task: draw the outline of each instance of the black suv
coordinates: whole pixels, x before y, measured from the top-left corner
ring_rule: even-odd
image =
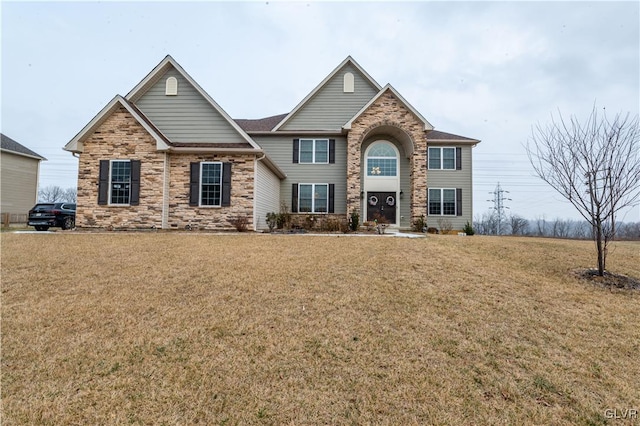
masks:
[[[60,227],[65,230],[74,228],[75,224],[76,208],[76,204],[70,203],[38,203],[28,213],[28,226],[34,226],[37,231],[45,231],[49,229],[49,227]]]

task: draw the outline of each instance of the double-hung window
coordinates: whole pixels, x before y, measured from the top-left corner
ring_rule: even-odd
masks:
[[[293,163],[308,164],[335,164],[335,149],[336,139],[314,139],[310,138],[300,139],[293,139]]]
[[[131,206],[139,205],[140,193],[140,174],[141,164],[140,160],[130,160],[114,159],[112,160],[100,160],[99,165],[98,188],[98,205]]]
[[[292,193],[291,204],[293,213],[334,213],[335,203],[335,184],[329,183],[294,183],[292,186]]]
[[[313,163],[326,164],[329,162],[329,139],[299,139],[299,163],[304,163],[309,164]]]
[[[222,184],[222,162],[203,162],[201,165],[200,188],[200,206],[221,206]]]
[[[131,162],[128,160],[111,160],[110,168],[111,172],[110,177],[110,183],[109,187],[110,191],[110,204],[115,205],[128,205],[130,202],[131,176]]]
[[[303,213],[303,212],[314,213],[324,213],[328,212],[328,184],[299,184],[298,191],[298,212]]]
[[[189,205],[195,207],[199,206],[214,207],[226,207],[231,205],[231,170],[232,164],[229,162],[225,162],[203,161],[205,162],[194,162],[190,163],[189,198]]]
[[[460,149],[445,147],[430,147],[428,150],[428,165],[430,170],[454,170],[459,169],[459,165],[457,165]]]
[[[439,189],[430,188],[428,191],[428,203],[429,215],[433,215],[454,216],[458,214],[459,209],[457,208],[458,196],[458,190],[454,189]]]

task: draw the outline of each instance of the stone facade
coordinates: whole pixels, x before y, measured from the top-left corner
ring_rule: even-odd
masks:
[[[411,167],[410,177],[411,187],[411,223],[422,215],[427,216],[427,189],[426,176],[427,144],[424,124],[388,89],[365,111],[352,123],[347,140],[347,209],[348,213],[355,209],[361,212],[361,177],[362,145],[373,133],[378,138],[384,139],[384,134],[375,133],[376,129],[384,126],[394,127],[400,129],[410,138],[413,148],[410,161]]]
[[[79,161],[76,226],[80,228],[111,228],[115,229],[160,228],[162,224],[162,192],[165,154],[156,150],[156,142],[125,108],[121,107],[110,115],[84,142],[84,149],[79,157]],[[118,206],[98,205],[99,160],[115,160],[113,159],[132,160],[141,160],[140,203],[136,206]]]
[[[254,155],[200,155],[168,153],[157,151],[156,141],[125,108],[120,108],[107,117],[100,127],[84,141],[84,149],[79,158],[78,190],[76,224],[78,228],[138,229],[163,228],[163,221],[169,229],[194,229],[227,230],[236,229],[231,220],[239,216],[245,216],[250,227],[253,220]],[[99,161],[115,159],[141,160],[139,205],[131,206],[98,205]],[[219,161],[232,163],[231,174],[231,207],[194,207],[189,205],[189,194],[190,162]]]
[[[239,216],[246,216],[250,227],[253,221],[254,173],[254,155],[172,154],[169,159],[169,215],[168,224],[170,229],[186,229],[184,228],[211,230],[234,230],[233,220]],[[229,207],[195,207],[189,205],[190,162],[215,161],[232,163],[231,172],[231,202]]]

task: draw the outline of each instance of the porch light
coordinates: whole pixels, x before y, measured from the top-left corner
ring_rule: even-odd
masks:
[[[364,191],[361,191],[360,194],[360,198],[363,199],[364,199]]]
[[[402,190],[401,189],[399,196],[400,194],[400,199],[403,199],[404,194]]]

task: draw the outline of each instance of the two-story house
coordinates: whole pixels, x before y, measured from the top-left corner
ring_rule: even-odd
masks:
[[[414,220],[424,216],[429,226],[437,227],[439,220],[445,219],[457,230],[472,220],[472,148],[480,141],[438,131],[390,85],[382,87],[349,56],[289,113],[253,120],[231,118],[185,71],[171,56],[167,56],[137,85],[125,96],[116,95],[64,148],[79,157],[77,226],[117,229],[155,228],[182,229],[188,226],[203,229],[233,229],[232,221],[240,215],[246,217],[254,230],[266,229],[266,213],[280,211],[283,204],[294,215],[337,215],[344,218],[356,210],[363,221],[382,216],[394,227],[410,228]]]

